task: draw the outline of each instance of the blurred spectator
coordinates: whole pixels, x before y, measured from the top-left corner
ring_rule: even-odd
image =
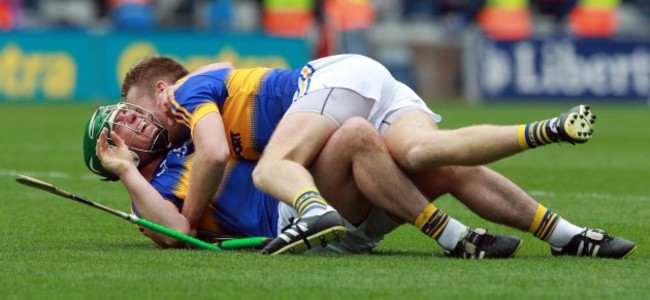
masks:
[[[434,18],[438,13],[438,6],[440,1],[430,0],[404,0],[402,6],[402,14],[405,19],[424,19],[429,20]]]
[[[554,22],[559,23],[565,20],[567,16],[572,9],[575,5],[578,0],[533,0],[530,5],[532,10],[537,13],[541,15],[546,15],[552,17]]]
[[[528,38],[532,31],[532,26],[530,12],[528,4],[528,0],[488,0],[486,5],[478,15],[478,22],[480,27],[486,34],[495,39],[500,40],[516,40]]]
[[[618,10],[617,34],[621,35],[632,36],[648,39],[650,39],[650,32],[648,29],[650,25],[650,0],[628,0],[622,2]]]
[[[235,0],[233,5],[234,9],[234,26],[235,30],[242,31],[253,31],[260,30],[261,26],[261,2],[257,0]]]
[[[235,14],[233,3],[236,1],[226,0],[210,0],[207,5],[207,9],[205,9],[205,14],[204,18],[209,28],[219,30],[229,30],[233,29]]]
[[[368,54],[367,29],[371,27],[374,23],[374,7],[372,1],[368,0],[354,0],[350,1],[342,0],[325,0],[319,3],[318,10],[320,12],[319,23],[320,34],[318,48],[316,54],[317,57],[321,57],[339,53],[345,53]]]
[[[152,6],[155,12],[156,20],[158,27],[163,28],[191,28],[197,26],[197,20],[201,19],[194,15],[196,7],[201,6],[202,3],[208,1],[178,0],[156,0],[152,2]]]
[[[650,0],[624,0],[623,2],[628,4],[633,7],[641,13],[647,20],[645,21],[650,21]]]
[[[281,0],[262,0],[262,23],[265,32],[271,35],[286,37],[306,37],[313,28],[314,24],[314,0],[295,0],[291,1]]]
[[[39,0],[38,4],[40,12],[50,24],[57,26],[74,27],[92,27],[98,25],[97,19],[98,13],[99,15],[98,1],[72,0]]]
[[[25,26],[29,28],[34,28],[43,27],[47,28],[54,27],[94,27],[103,25],[102,20],[99,16],[100,14],[100,4],[104,1],[70,0],[22,0],[22,4],[25,11]]]
[[[404,0],[402,10],[405,21],[425,21],[432,22],[437,26],[442,27],[449,38],[458,37],[467,26],[473,24],[474,20],[485,4],[485,0],[476,0],[472,1],[460,0]]]
[[[572,32],[578,36],[583,37],[612,37],[616,31],[618,7],[621,0],[578,0],[576,6],[571,11],[569,15],[569,22]]]
[[[20,0],[0,0],[0,30],[5,31],[13,30],[22,27],[22,9]]]
[[[110,14],[115,26],[122,29],[153,29],[156,25],[155,13],[152,5],[151,0],[109,0]]]

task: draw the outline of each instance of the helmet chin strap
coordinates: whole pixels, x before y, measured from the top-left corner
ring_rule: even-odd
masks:
[[[136,167],[139,167],[140,161],[140,159],[138,155],[134,151],[130,150],[128,151],[131,153],[133,160],[134,163]]]

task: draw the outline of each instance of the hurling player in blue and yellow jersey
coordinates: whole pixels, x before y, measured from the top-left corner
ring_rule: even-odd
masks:
[[[189,173],[189,182],[187,196],[182,212],[193,228],[197,224],[220,183],[229,159],[257,161],[277,124],[290,105],[295,93],[300,71],[262,68],[242,69],[234,69],[226,64],[219,64],[199,70],[190,76],[183,77],[182,72],[168,71],[175,68],[182,69],[173,62],[162,59],[155,59],[139,64],[128,73],[123,84],[122,93],[125,100],[154,112],[168,129],[171,144],[190,138],[195,146],[194,166]],[[161,92],[175,82],[178,87],[173,101],[162,103],[156,100],[156,92]],[[335,225],[328,227],[328,239],[345,233],[342,220],[338,217]],[[152,76],[162,72],[165,70],[169,76],[163,78]],[[144,77],[152,80],[143,82]],[[163,104],[167,105],[161,110]]]
[[[194,147],[189,139],[168,148],[158,140],[165,140],[166,130],[145,110],[132,104],[120,103],[97,108],[86,128],[84,148],[85,160],[90,170],[102,176],[120,178],[132,199],[132,210],[136,214],[178,231],[189,233],[189,224],[181,214],[187,193],[189,171],[193,166]],[[364,148],[364,159],[390,161],[389,154],[377,152],[380,139],[368,122],[361,121],[357,123],[350,122],[331,138],[312,171],[316,174],[326,174],[341,181],[337,182],[330,180],[318,181],[329,190],[337,190],[344,194],[352,194],[351,201],[337,203],[342,213],[355,223],[344,222],[351,231],[336,242],[326,245],[328,250],[343,253],[367,253],[377,246],[383,237],[399,225],[384,212],[370,205],[356,189],[346,166],[352,158],[348,155]],[[257,189],[252,182],[252,173],[257,161],[230,159],[227,163],[222,182],[198,225],[202,239],[222,235],[239,236],[257,236],[276,237],[279,228],[291,224],[291,219],[299,216],[294,209]],[[147,236],[160,245],[166,247],[183,246],[174,239],[140,228]],[[110,129],[111,142],[115,147],[109,146],[108,133]],[[459,254],[463,253],[464,246],[458,246]],[[306,243],[301,245],[307,249],[313,247]],[[375,148],[369,148],[374,142]],[[368,138],[374,134],[374,139]]]
[[[274,254],[295,250],[307,241],[325,243],[344,234],[343,221],[335,209],[324,200],[308,168],[323,149],[332,133],[350,119],[357,117],[367,120],[382,134],[382,139],[396,162],[410,173],[413,181],[403,180],[405,175],[390,158],[388,164],[369,164],[369,170],[376,170],[379,165],[389,168],[378,172],[361,172],[363,180],[356,180],[367,199],[380,202],[379,207],[392,212],[391,206],[405,197],[418,197],[417,213],[402,217],[440,243],[446,251],[453,252],[459,239],[492,240],[494,236],[481,232],[468,232],[467,227],[450,217],[427,200],[433,197],[421,195],[412,187],[415,182],[420,191],[426,191],[437,184],[432,178],[449,164],[471,165],[489,162],[531,148],[557,141],[580,143],[590,140],[594,118],[587,106],[581,105],[556,118],[519,126],[474,126],[453,130],[439,130],[435,124],[439,119],[412,90],[392,78],[385,68],[367,57],[344,55],[325,58],[309,63],[301,70],[283,70],[259,69],[235,70],[228,66],[208,66],[181,80],[171,101],[163,96],[165,90],[185,74],[178,76],[173,61],[162,59],[144,60],[128,73],[122,89],[124,99],[153,111],[163,122],[172,144],[190,138],[195,148],[182,215],[192,224],[197,224],[220,184],[229,159],[250,160],[260,159],[253,173],[253,180],[257,187],[296,209],[299,218],[271,243],[264,252]],[[516,185],[481,166],[465,169],[470,177],[472,171],[483,171],[473,183],[498,182],[507,188],[502,189],[481,185],[481,191],[488,187],[489,195],[460,192],[465,203],[471,203],[488,218],[528,231],[551,244],[554,254],[585,255],[577,250],[584,244],[597,245],[600,252],[586,253],[595,256],[627,257],[634,250],[634,243],[610,236],[597,230],[580,228],[566,221],[525,194]],[[517,213],[507,209],[491,211],[477,201],[484,197],[484,202],[495,208],[507,201],[521,210]],[[454,187],[469,187],[462,184],[468,176],[459,176]],[[512,255],[519,245],[518,239],[506,253]],[[453,178],[458,168],[452,168],[452,172],[442,173]],[[278,124],[269,141],[269,136],[274,124]],[[291,85],[291,78],[300,79]],[[285,104],[291,102],[287,112]]]

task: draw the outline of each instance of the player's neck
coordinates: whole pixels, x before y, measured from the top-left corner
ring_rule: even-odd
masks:
[[[153,177],[153,174],[157,167],[163,159],[164,157],[163,155],[159,155],[155,158],[149,163],[143,167],[139,169],[139,170],[143,177],[149,180]]]

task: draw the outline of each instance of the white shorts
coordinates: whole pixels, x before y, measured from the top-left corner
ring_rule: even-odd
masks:
[[[368,253],[379,244],[386,235],[400,225],[392,220],[381,210],[371,205],[369,216],[357,227],[344,220],[344,225],[348,231],[341,242],[333,243],[328,244],[325,248],[316,248],[308,252],[322,252],[320,251],[343,253]],[[282,228],[290,224],[290,218],[298,218],[298,214],[296,210],[283,202],[278,203],[278,236],[281,232]]]
[[[310,111],[325,114],[327,100],[316,103],[300,103],[303,99],[315,102],[319,100],[304,96],[317,91],[328,89],[345,89],[350,90],[363,97],[373,101],[371,106],[352,104],[337,102],[333,105],[342,107],[332,109],[334,112],[349,109],[349,106],[366,109],[365,113],[358,114],[358,116],[363,117],[372,123],[375,128],[379,129],[383,122],[389,122],[385,119],[389,113],[404,109],[418,109],[430,115],[438,123],[442,118],[429,109],[424,101],[409,87],[393,78],[389,71],[381,64],[365,56],[349,54],[332,56],[319,59],[310,62],[302,68],[297,91],[292,104],[287,113],[302,111]]]

